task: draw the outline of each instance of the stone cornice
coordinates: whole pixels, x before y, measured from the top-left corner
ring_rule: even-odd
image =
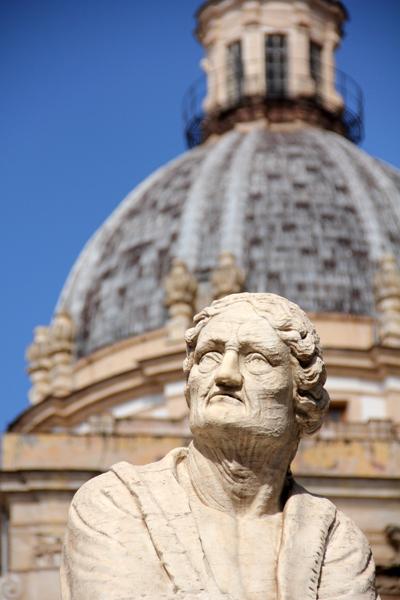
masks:
[[[185,354],[184,341],[171,341],[165,328],[147,334],[134,337],[114,344],[77,361],[73,369],[74,389],[67,397],[48,396],[41,402],[25,410],[9,427],[10,431],[28,432],[51,431],[58,427],[62,429],[74,427],[93,415],[105,412],[122,403],[151,394],[163,394],[164,386],[170,382],[183,380],[182,364]],[[382,389],[396,391],[396,378],[400,378],[400,356],[398,350],[375,345],[375,327],[373,318],[328,314],[310,314],[320,335],[329,377],[358,378],[368,382],[382,383]],[[385,379],[391,379],[388,386]]]

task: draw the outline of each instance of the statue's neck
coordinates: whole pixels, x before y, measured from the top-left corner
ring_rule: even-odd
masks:
[[[258,516],[276,513],[282,511],[283,493],[290,463],[295,451],[292,447],[278,448],[272,444],[267,448],[265,444],[261,446],[254,444],[254,448],[244,450],[212,446],[196,441],[189,446],[188,461],[188,472],[194,492],[203,503],[213,508],[238,515],[251,515]]]

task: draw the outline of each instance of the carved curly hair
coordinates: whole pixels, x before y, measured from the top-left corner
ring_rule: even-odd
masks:
[[[321,427],[323,418],[328,408],[329,402],[329,396],[324,386],[326,379],[326,372],[321,350],[319,338],[313,325],[304,312],[299,306],[280,296],[269,293],[241,293],[229,295],[215,301],[195,316],[193,320],[194,326],[186,331],[185,337],[186,345],[186,358],[183,365],[183,369],[187,379],[194,362],[194,352],[200,332],[211,318],[221,313],[230,306],[240,302],[246,302],[250,304],[258,315],[267,320],[290,350],[293,368],[294,386],[294,399],[296,418],[301,435],[314,433]]]

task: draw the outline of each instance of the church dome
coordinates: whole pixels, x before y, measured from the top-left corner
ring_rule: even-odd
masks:
[[[57,308],[71,313],[76,325],[78,355],[83,356],[122,339],[156,329],[164,325],[166,318],[163,283],[174,257],[183,259],[199,281],[199,296],[202,301],[210,299],[210,279],[221,252],[231,252],[246,274],[245,290],[275,292],[291,299],[308,311],[372,315],[374,311],[373,282],[376,263],[383,253],[400,254],[400,172],[371,157],[340,135],[312,127],[278,133],[258,126],[246,132],[234,130],[191,150],[157,171],[127,196],[86,245],[67,280]]]

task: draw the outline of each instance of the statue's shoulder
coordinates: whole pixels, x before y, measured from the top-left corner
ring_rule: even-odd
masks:
[[[306,513],[312,517],[312,521],[317,520],[325,522],[327,535],[329,543],[341,545],[342,541],[350,540],[355,547],[361,548],[366,551],[369,547],[368,541],[363,533],[353,520],[339,509],[332,501],[325,497],[310,492],[296,482],[293,482],[293,486],[289,498],[289,502],[292,502],[292,508],[288,511],[298,513]]]
[[[108,471],[89,480],[78,490],[73,499],[71,506],[80,509],[87,508],[91,511],[111,511],[127,504],[133,508],[132,501],[132,489],[141,485],[142,479],[164,477],[174,473],[178,462],[187,456],[187,448],[176,448],[168,453],[165,457],[158,461],[144,465],[134,465],[125,461],[114,464]]]
[[[309,494],[316,510],[315,514],[325,515],[327,522],[323,535],[319,537],[320,546],[323,550],[319,579],[318,597],[325,598],[356,598],[362,600],[379,600],[375,590],[375,564],[368,540],[356,523],[347,515],[340,510],[329,500],[325,498]],[[313,516],[314,525],[318,523],[318,517]],[[306,533],[312,532],[312,522]],[[316,539],[318,539],[318,531],[314,529]],[[325,520],[323,516],[319,525]]]
[[[323,496],[311,492],[294,480],[292,480],[289,486],[288,495],[288,501],[299,506],[304,507],[305,510],[310,509],[329,513],[335,516],[337,509],[333,502]]]
[[[126,477],[131,478],[136,475],[139,477],[145,477],[152,474],[167,472],[174,472],[178,463],[187,457],[188,449],[183,447],[178,447],[167,453],[164,457],[157,461],[143,465],[134,465],[125,461],[116,464],[111,467],[110,471],[123,478]]]

